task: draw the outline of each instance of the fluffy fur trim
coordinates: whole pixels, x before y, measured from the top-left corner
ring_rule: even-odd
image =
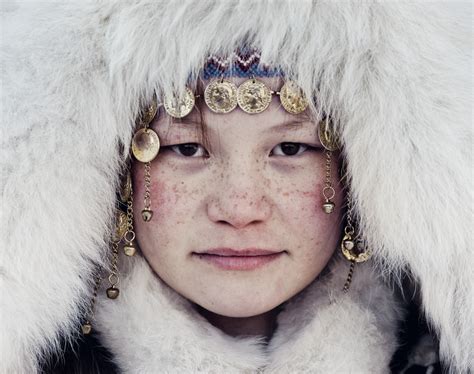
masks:
[[[1,192],[2,222],[0,236],[3,240],[0,281],[2,323],[0,368],[5,372],[34,372],[41,355],[55,349],[60,335],[71,336],[90,295],[93,266],[103,262],[118,176],[124,157],[119,147],[129,144],[138,107],[154,93],[182,87],[190,75],[196,75],[208,53],[228,53],[244,43],[260,49],[264,61],[278,64],[310,94],[317,96],[319,107],[333,116],[344,144],[351,189],[366,238],[378,257],[393,274],[408,269],[419,284],[426,313],[440,337],[442,358],[460,373],[474,367],[473,344],[474,286],[473,278],[474,258],[470,236],[472,226],[471,122],[469,64],[471,7],[453,3],[270,1],[114,1],[100,2],[18,3],[2,2],[1,79]]]
[[[201,317],[188,301],[169,288],[152,272],[144,259],[140,257],[130,267],[130,272],[123,280],[120,298],[112,301],[102,296],[98,304],[95,324],[100,334],[100,340],[114,353],[114,359],[123,373],[271,373],[275,374],[298,373],[386,373],[393,353],[396,347],[397,333],[397,321],[401,312],[391,291],[384,286],[369,264],[357,266],[350,292],[346,294],[341,291],[350,264],[341,258],[330,265],[330,272],[324,275],[285,305],[278,318],[278,328],[267,347],[259,338],[234,338],[224,334]]]

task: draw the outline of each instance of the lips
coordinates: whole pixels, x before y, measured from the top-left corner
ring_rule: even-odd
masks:
[[[280,251],[264,249],[259,249],[253,248],[236,250],[231,248],[214,248],[216,249],[211,249],[201,252],[196,252],[192,254],[200,259],[219,268],[225,270],[254,270],[272,262],[282,257],[285,251]]]
[[[206,254],[224,256],[259,256],[270,255],[282,252],[282,251],[271,250],[263,249],[253,249],[255,248],[237,250],[229,248],[216,248],[214,249],[207,250],[201,253]]]

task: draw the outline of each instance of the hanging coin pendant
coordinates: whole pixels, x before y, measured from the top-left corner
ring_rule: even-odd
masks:
[[[272,93],[270,89],[262,82],[254,79],[250,79],[240,85],[237,91],[237,99],[239,107],[245,112],[251,114],[256,114],[261,112],[268,108],[272,99]]]
[[[136,132],[133,138],[132,143],[132,152],[136,159],[141,162],[145,163],[150,162],[156,157],[159,151],[160,147],[160,141],[158,136],[155,131],[149,128],[142,128]]]
[[[143,125],[149,125],[152,121],[156,115],[158,107],[157,102],[156,96],[154,94],[152,102],[149,105],[143,112],[141,116],[141,120]]]
[[[327,202],[323,204],[323,209],[325,213],[329,214],[333,212],[334,210],[335,204],[331,202]]]
[[[284,109],[288,112],[292,114],[299,114],[306,110],[309,104],[305,97],[305,96],[301,89],[295,83],[291,81],[287,81],[280,90],[280,100]]]
[[[92,329],[92,327],[90,323],[86,323],[81,326],[82,333],[85,335],[89,335],[91,333]]]
[[[115,217],[116,223],[114,231],[112,233],[112,241],[118,243],[124,236],[127,231],[128,226],[127,223],[127,215],[122,211],[118,209],[116,211]]]
[[[149,209],[145,209],[141,212],[144,223],[145,222],[150,222],[153,216],[153,211]]]
[[[328,122],[324,120],[325,121],[320,121],[318,125],[318,136],[321,143],[324,148],[329,151],[335,151],[339,149],[339,147],[336,136],[335,135]]]
[[[129,243],[123,246],[125,247],[123,248],[125,255],[129,256],[130,257],[134,256],[136,252],[136,248],[134,244],[133,243]]]
[[[178,98],[175,96],[165,95],[164,100],[164,107],[167,113],[171,116],[175,118],[180,118],[184,117],[189,114],[192,110],[195,104],[195,98],[193,93],[187,86],[182,97]]]
[[[205,90],[204,94],[204,98],[206,103],[210,110],[216,113],[228,113],[235,109],[237,105],[237,86],[231,82],[226,80],[216,80],[208,85]]]
[[[110,299],[116,299],[119,295],[119,289],[118,289],[113,286],[106,290],[107,297]]]

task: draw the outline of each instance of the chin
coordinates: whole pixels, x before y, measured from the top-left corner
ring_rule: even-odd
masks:
[[[250,297],[247,301],[240,298],[231,300],[221,299],[217,302],[195,302],[201,307],[213,313],[223,316],[237,318],[245,318],[259,315],[271,311],[286,300],[267,300],[269,301],[261,300],[256,300]]]

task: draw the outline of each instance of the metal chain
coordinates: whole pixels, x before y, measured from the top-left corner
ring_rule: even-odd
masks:
[[[151,202],[150,191],[151,179],[150,170],[151,166],[151,162],[147,162],[146,164],[145,162],[145,174],[144,178],[145,184],[144,203],[144,207],[146,210],[150,210]]]
[[[325,154],[326,158],[325,165],[325,186],[323,189],[323,195],[326,200],[326,201],[330,201],[335,195],[335,191],[332,185],[331,178],[331,160],[332,152],[326,149]]]
[[[119,250],[119,246],[118,242],[113,242],[112,245],[112,265],[111,272],[108,278],[109,281],[112,287],[114,287],[119,283],[118,268],[117,262],[118,262],[119,253],[118,248]]]
[[[133,189],[132,187],[129,198],[127,202],[127,230],[124,236],[124,240],[128,243],[130,243],[135,239],[135,235],[133,225]]]
[[[352,219],[353,207],[352,200],[350,196],[350,194],[348,191],[347,196],[347,206],[346,221],[346,225],[344,229],[345,234],[348,235],[352,236],[355,232],[355,228],[352,223]]]
[[[93,290],[93,294],[92,297],[90,301],[89,307],[86,314],[86,319],[85,324],[91,324],[91,321],[94,317],[94,312],[95,302],[98,294],[98,290],[100,286],[101,280],[101,276],[100,271],[99,271],[96,278]]]

